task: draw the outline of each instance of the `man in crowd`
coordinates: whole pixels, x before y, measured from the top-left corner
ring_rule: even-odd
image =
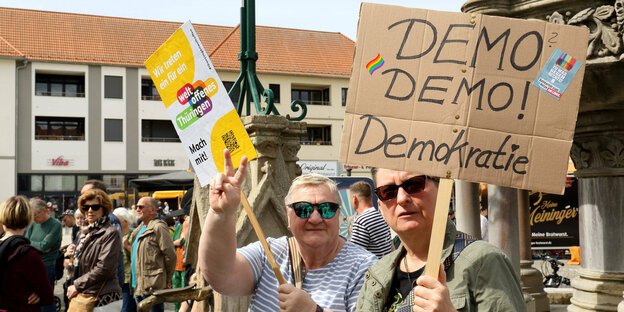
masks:
[[[290,240],[285,236],[267,241],[276,259],[279,268],[300,267],[293,273],[290,269],[281,271],[287,283],[280,285],[260,243],[256,242],[237,249],[235,223],[235,217],[240,201],[240,188],[245,176],[246,156],[242,159],[238,170],[235,175],[229,151],[224,150],[224,173],[220,173],[210,183],[210,209],[206,217],[200,240],[198,263],[205,278],[212,287],[221,294],[233,296],[252,295],[250,311],[355,311],[357,297],[367,268],[377,260],[375,256],[345,240],[339,234],[339,197],[336,185],[332,180],[320,175],[301,176],[294,180],[285,199],[289,227],[295,239]],[[290,263],[290,251],[294,260]],[[304,281],[300,286],[298,280]]]
[[[72,243],[75,239],[79,232],[80,227],[76,225],[75,217],[74,215],[74,211],[70,209],[65,210],[61,216],[62,230],[62,242],[61,246],[66,246]]]
[[[385,222],[383,218],[377,209],[373,207],[371,186],[366,181],[359,181],[351,185],[350,189],[351,197],[351,203],[357,214],[353,221],[351,228],[351,232],[350,241],[363,247],[380,258],[392,251],[392,241],[389,227]]]
[[[439,179],[408,172],[373,168],[372,172],[381,213],[388,224],[398,235],[402,243],[400,248],[386,256],[370,268],[358,301],[358,311],[380,311],[384,310],[413,311],[453,311],[457,310],[478,311],[526,311],[519,279],[507,256],[498,248],[486,242],[477,240],[457,230],[451,220],[447,219],[442,255],[439,267],[439,276],[437,280],[429,276],[422,276],[427,259],[437,196]]]
[[[34,213],[33,223],[29,226],[24,236],[31,241],[31,245],[43,252],[41,256],[44,263],[50,284],[54,289],[54,284],[56,277],[56,271],[55,266],[62,238],[62,227],[60,222],[50,216],[50,211],[43,200],[34,198],[29,201]],[[48,306],[42,307],[42,312],[51,312],[55,311],[55,304]]]
[[[157,213],[158,201],[151,197],[142,197],[136,205],[136,209],[137,219],[142,221],[141,225],[134,230],[132,236],[133,243],[132,248],[131,269],[132,267],[132,285],[135,290],[137,304],[157,290],[170,288],[176,262],[176,254],[172,239],[168,227],[163,221],[159,219]],[[151,312],[160,312],[164,311],[164,305],[161,303],[152,307]]]

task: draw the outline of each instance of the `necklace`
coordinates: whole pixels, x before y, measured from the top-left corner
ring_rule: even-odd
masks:
[[[414,287],[414,284],[411,280],[410,273],[407,263],[407,253],[404,257],[404,266],[405,266],[408,279],[408,281],[412,288]]]

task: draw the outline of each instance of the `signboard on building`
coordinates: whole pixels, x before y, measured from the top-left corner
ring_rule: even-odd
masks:
[[[247,156],[250,160],[256,158],[256,152],[223,84],[190,22],[186,22],[155,52],[144,62],[147,68],[191,162],[202,186],[206,185],[219,172],[223,172],[223,151],[226,147],[231,152],[233,164],[237,167],[242,157]],[[158,167],[171,162],[154,162],[154,166]]]
[[[364,3],[361,7],[352,74],[349,87],[339,160],[344,163],[384,167],[418,172],[429,175],[553,193],[563,193],[569,153],[574,132],[583,77],[588,35],[588,29],[566,25],[465,13],[455,13]]]
[[[297,164],[302,168],[302,174],[308,174],[313,173],[320,174],[326,176],[338,176],[342,174],[342,167],[340,163],[336,161],[297,161]]]
[[[535,249],[550,249],[567,248],[571,246],[579,246],[579,216],[577,183],[576,179],[570,178],[566,185],[564,195],[551,194],[539,192],[534,192],[529,195],[530,209],[529,213],[531,230],[531,247]]]

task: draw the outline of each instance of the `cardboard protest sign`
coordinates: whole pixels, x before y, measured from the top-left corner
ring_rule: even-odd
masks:
[[[237,166],[244,155],[251,160],[257,157],[254,147],[213,65],[190,22],[186,22],[157,50],[145,61],[145,65],[151,76],[191,162],[202,186],[206,186],[216,174],[223,171],[223,149],[228,148],[231,152],[233,164]]]
[[[361,7],[352,74],[349,87],[339,160],[344,163],[375,166],[419,172],[424,174],[554,193],[563,193],[568,159],[575,127],[583,76],[588,34],[588,28],[475,14],[444,12],[365,3]]]

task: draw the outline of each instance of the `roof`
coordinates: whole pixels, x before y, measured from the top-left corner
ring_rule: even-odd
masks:
[[[129,66],[143,66],[143,62],[183,23],[44,11],[0,7],[0,57],[23,57],[30,60],[88,64],[99,64]],[[346,77],[350,75],[355,42],[340,33],[256,26],[256,49],[258,53],[257,72]],[[194,24],[196,30],[217,69],[239,71],[240,64],[237,58],[240,51],[240,36],[239,27],[234,27]]]

